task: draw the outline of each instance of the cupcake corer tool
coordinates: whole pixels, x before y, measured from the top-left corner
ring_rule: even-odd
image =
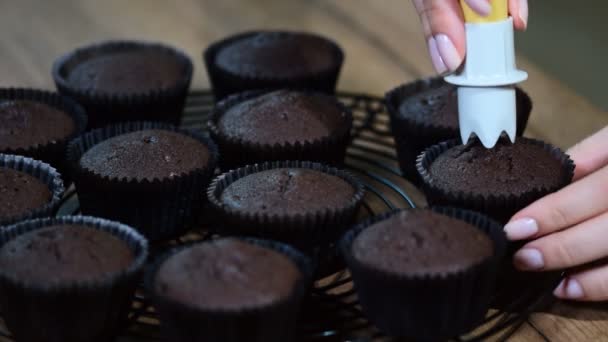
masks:
[[[475,134],[486,148],[493,148],[503,132],[507,134],[511,141],[515,143],[516,129],[516,94],[514,85],[527,79],[527,73],[517,69],[515,61],[514,36],[513,19],[508,16],[507,0],[489,0],[492,6],[492,13],[485,17],[478,15],[462,0],[461,3],[465,17],[466,47],[466,59],[464,65],[455,73],[445,77],[446,82],[453,84],[457,87],[460,133],[463,144],[469,140],[471,134]]]

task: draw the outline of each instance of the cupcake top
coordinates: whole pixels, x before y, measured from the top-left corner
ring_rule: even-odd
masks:
[[[158,129],[148,129],[119,135],[105,140],[94,146],[84,153],[80,160],[80,166],[104,177],[144,180],[163,179],[186,174],[194,170],[206,167],[210,159],[210,152],[206,145],[192,137],[182,133]]]
[[[451,192],[473,192],[485,195],[499,194],[504,195],[519,195],[536,188],[550,188],[562,182],[565,172],[560,161],[541,145],[529,143],[525,138],[518,138],[515,144],[511,144],[507,139],[501,139],[493,149],[487,149],[477,141],[472,142],[466,145],[459,145],[451,148],[436,158],[429,167],[429,173],[434,183],[439,187]]]
[[[183,250],[172,256],[161,265],[154,280],[154,290],[164,297],[202,309],[236,310],[245,308],[265,306],[289,297],[293,292],[302,275],[296,264],[285,255],[279,252],[236,239],[222,239],[198,244]]]
[[[0,134],[0,150],[6,150],[27,149],[27,148],[54,142],[61,139],[65,139],[75,132],[76,128],[76,124],[69,114],[43,103],[26,100],[12,100],[0,102]]]
[[[319,73],[332,68],[336,61],[335,45],[321,37],[309,34],[290,32],[262,32],[245,36],[232,42],[219,50],[214,60],[217,66],[231,73],[240,75],[244,74],[270,78],[287,78]]]
[[[41,284],[54,283],[71,283],[81,281],[98,281],[128,268],[134,259],[134,254],[126,243],[111,234],[85,225],[66,224],[50,226],[28,232],[13,238],[0,247],[0,268],[6,273],[17,279],[29,283]]]
[[[222,193],[220,198],[221,202],[229,208],[252,214],[259,213],[271,215],[286,215],[307,214],[325,210],[333,210],[345,207],[352,199],[355,194],[356,190],[351,184],[339,177],[315,170],[303,168],[278,168],[254,173],[239,179],[229,185]]]
[[[38,179],[24,172],[18,171],[10,168],[0,167],[0,197],[11,200],[3,200],[0,204],[0,221],[14,217],[20,216],[45,205],[51,201],[52,197],[52,193],[48,186]]]
[[[156,90],[170,88],[176,85],[182,77],[184,70],[183,63],[173,55],[161,50],[141,48],[118,51],[107,51],[90,57],[80,62],[68,71],[66,78],[68,83],[73,87],[93,92],[114,93],[145,93]]]
[[[402,211],[370,226],[359,233],[352,243],[352,254],[355,259],[368,266],[390,273],[408,275],[442,274],[462,271],[480,263],[493,255],[494,248],[491,239],[484,233],[474,226],[466,222],[428,210],[415,209]]]
[[[310,142],[328,137],[339,127],[344,124],[347,115],[332,97],[285,90],[280,90],[246,100],[235,105],[222,114],[217,123],[219,130],[230,137],[239,138],[251,143],[267,144],[269,145],[301,142]]]
[[[421,123],[432,123],[439,126],[455,129],[459,129],[458,109],[457,92],[456,87],[450,84],[444,84],[415,94],[404,99],[399,106],[399,114]]]

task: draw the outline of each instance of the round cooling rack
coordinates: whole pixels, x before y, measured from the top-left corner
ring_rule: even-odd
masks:
[[[338,98],[353,111],[355,121],[352,142],[347,151],[346,167],[362,180],[367,191],[361,211],[361,217],[379,214],[395,208],[405,208],[425,205],[425,200],[420,191],[401,177],[389,124],[389,118],[381,98],[368,95],[342,92],[337,94]],[[303,305],[298,326],[298,341],[310,341],[388,342],[393,340],[380,332],[366,319],[359,305],[350,275],[345,269],[318,280]],[[493,305],[502,309],[490,309],[486,318],[475,330],[466,335],[454,338],[455,341],[481,341],[491,337],[495,340],[505,340],[525,322],[529,313],[545,309],[552,301],[551,291],[553,284],[541,290],[523,291],[514,301]],[[138,290],[119,342],[163,341],[157,315],[141,291]],[[204,130],[214,102],[212,93],[208,91],[192,91],[188,97],[182,123],[183,128]],[[169,247],[213,237],[201,228],[153,250],[153,254],[159,253]],[[79,209],[74,187],[70,187],[58,215],[79,213]],[[0,341],[12,341],[9,332],[0,325]],[[496,303],[501,302],[501,289],[496,294]]]

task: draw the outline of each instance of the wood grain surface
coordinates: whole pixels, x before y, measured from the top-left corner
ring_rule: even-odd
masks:
[[[327,36],[339,42],[347,54],[339,85],[339,89],[380,95],[402,83],[433,75],[417,17],[409,0],[131,0],[127,1],[113,0],[98,1],[88,0],[20,0],[0,2],[0,86],[25,86],[54,89],[50,73],[54,59],[75,47],[100,40],[122,38],[162,41],[183,49],[189,54],[195,63],[194,88],[208,88],[208,81],[201,59],[201,52],[210,42],[239,31],[260,28],[275,28],[313,31]],[[532,96],[534,107],[526,135],[544,139],[566,149],[608,123],[608,114],[595,107],[568,87],[542,71],[542,66],[534,65],[519,55],[518,64],[531,75],[523,87]],[[603,304],[591,305],[575,305],[563,303],[557,305],[547,313],[534,313],[530,319],[511,339],[515,341],[569,341],[608,340],[608,306]]]

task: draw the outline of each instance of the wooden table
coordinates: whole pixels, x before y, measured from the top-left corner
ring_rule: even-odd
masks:
[[[433,74],[419,23],[410,1],[404,0],[179,0],[128,0],[82,1],[56,0],[50,1],[20,0],[1,2],[0,12],[0,85],[54,88],[50,74],[51,63],[58,56],[80,45],[99,40],[117,38],[131,38],[163,41],[184,49],[195,61],[194,88],[208,88],[208,81],[201,59],[201,50],[211,42],[232,33],[253,28],[278,28],[314,31],[330,37],[339,42],[346,52],[346,61],[339,84],[340,89],[381,95],[396,85]],[[570,146],[608,123],[608,113],[600,111],[566,85],[561,83],[524,58],[518,57],[520,66],[529,72],[530,78],[522,87],[530,93],[535,106],[528,126],[527,135],[543,139],[565,148]],[[511,339],[518,341],[571,341],[608,340],[608,306],[603,304],[591,305],[578,305],[559,303],[548,313],[535,313]]]

